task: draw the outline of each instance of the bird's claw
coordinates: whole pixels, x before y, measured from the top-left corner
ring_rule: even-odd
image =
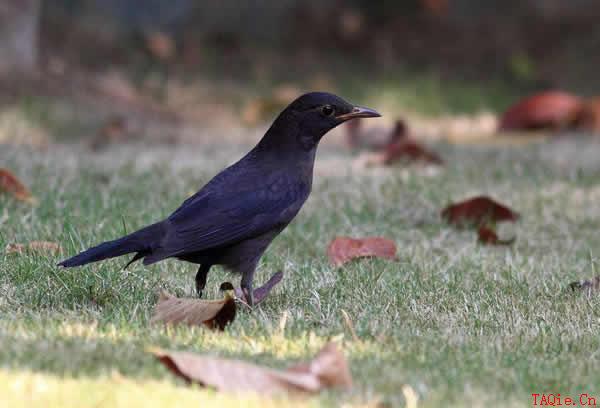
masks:
[[[246,286],[242,286],[242,290],[244,297],[245,302],[251,309],[253,306],[254,302],[253,295],[253,289]]]

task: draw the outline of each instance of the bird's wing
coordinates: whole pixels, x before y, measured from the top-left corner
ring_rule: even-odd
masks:
[[[224,247],[259,235],[278,227],[284,227],[295,215],[304,201],[303,192],[296,188],[280,189],[274,191],[268,186],[262,189],[241,191],[223,194],[207,192],[197,195],[194,200],[181,207],[167,219],[168,231],[160,246],[149,260],[151,262],[169,257],[196,252],[212,248]]]

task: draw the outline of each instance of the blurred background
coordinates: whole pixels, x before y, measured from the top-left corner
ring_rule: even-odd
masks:
[[[275,114],[300,93],[311,90],[327,90],[384,112],[390,125],[397,117],[407,118],[418,133],[435,138],[450,134],[491,133],[497,126],[497,116],[520,98],[543,90],[564,89],[586,99],[596,94],[599,85],[600,45],[600,2],[594,0],[415,0],[392,1],[342,0],[257,0],[253,2],[193,0],[0,0],[0,141],[45,146],[53,142],[85,142],[95,149],[114,142],[143,140],[161,143],[205,142],[217,128],[234,140],[257,139],[248,129],[264,130]]]

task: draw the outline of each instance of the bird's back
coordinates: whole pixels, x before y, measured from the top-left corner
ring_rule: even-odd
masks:
[[[264,160],[252,151],[238,162],[219,173],[197,193],[188,199],[165,220],[166,232],[159,245],[144,261],[147,265],[166,258],[231,246],[274,230],[281,230],[291,222],[309,196],[312,183],[312,172],[308,173],[300,165],[289,167],[290,162],[277,165],[268,158]]]

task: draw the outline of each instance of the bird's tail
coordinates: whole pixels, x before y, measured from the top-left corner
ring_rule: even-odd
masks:
[[[116,240],[105,242],[99,245],[86,250],[73,257],[63,261],[57,265],[67,267],[74,267],[135,252],[140,253],[149,253],[154,248],[161,238],[163,229],[162,223],[156,223]]]

